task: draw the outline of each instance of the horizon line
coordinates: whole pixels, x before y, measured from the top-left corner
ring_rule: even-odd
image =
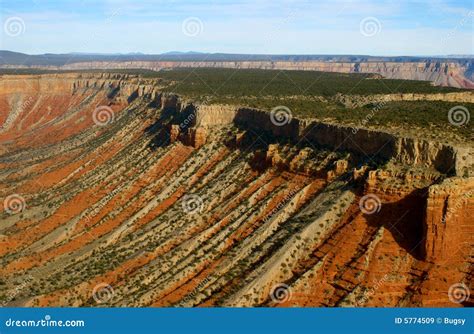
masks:
[[[0,52],[11,52],[31,56],[54,55],[95,55],[102,56],[125,55],[123,56],[132,55],[150,56],[173,55],[177,55],[181,54],[186,55],[221,55],[266,56],[349,56],[372,57],[383,57],[387,58],[404,57],[416,57],[420,58],[425,57],[438,57],[442,58],[459,57],[474,57],[474,54],[425,54],[409,55],[405,54],[389,55],[380,54],[338,53],[256,53],[222,52],[207,52],[190,50],[188,51],[176,51],[178,50],[167,51],[160,53],[146,53],[139,51],[132,51],[124,53],[122,52],[112,52],[108,53],[75,51],[71,51],[64,53],[51,52],[35,53],[28,53],[6,49],[0,49]]]

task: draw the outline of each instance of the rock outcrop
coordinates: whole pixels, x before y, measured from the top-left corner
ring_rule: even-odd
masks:
[[[440,184],[433,185],[429,187],[427,202],[425,226],[426,239],[425,246],[425,254],[428,261],[435,263],[441,261],[446,261],[454,263],[464,256],[468,255],[474,245],[474,226],[472,223],[472,213],[474,209],[474,178],[451,178]]]

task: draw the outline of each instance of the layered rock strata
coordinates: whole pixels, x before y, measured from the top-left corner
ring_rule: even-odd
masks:
[[[61,66],[27,66],[30,68],[40,68],[62,70],[121,69],[145,69],[158,70],[174,68],[216,68],[249,69],[296,70],[304,70],[345,73],[370,73],[377,74],[389,79],[418,80],[430,81],[437,85],[467,88],[474,88],[474,84],[472,76],[472,61],[463,63],[455,62],[368,62],[304,61],[186,61],[182,62],[176,61],[112,61],[98,62],[84,62],[72,63]],[[3,65],[2,68],[21,68],[26,66],[15,66]]]
[[[473,299],[461,294],[450,295],[453,286],[472,290],[473,248],[473,179],[460,172],[473,163],[461,148],[391,134],[294,118],[282,127],[274,125],[268,112],[231,106],[201,106],[172,94],[160,94],[159,83],[135,77],[103,75],[96,78],[67,74],[65,81],[60,76],[0,79],[0,209],[0,301],[5,306],[426,306],[472,306]],[[94,117],[98,106],[108,106],[110,120]]]

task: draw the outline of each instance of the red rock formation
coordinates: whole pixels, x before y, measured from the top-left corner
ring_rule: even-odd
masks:
[[[434,185],[429,188],[427,200],[425,227],[426,238],[425,247],[425,252],[426,260],[434,263],[441,261],[457,261],[461,257],[468,255],[474,246],[474,227],[473,223],[474,203],[474,178],[466,179],[451,179],[439,185]]]
[[[173,124],[170,127],[170,142],[173,143],[177,140],[178,140],[180,133],[180,129],[179,125]]]
[[[184,129],[177,122],[189,106],[175,96],[159,94],[154,85],[146,85],[135,77],[129,80],[103,75],[95,81],[88,77],[62,82],[55,75],[52,80],[33,79],[30,88],[21,86],[23,77],[0,82],[0,118],[6,126],[0,130],[0,255],[2,259],[0,293],[1,299],[16,290],[17,297],[2,301],[6,305],[75,306],[96,305],[91,291],[101,283],[112,284],[115,292],[108,304],[118,306],[170,305],[189,306],[248,305],[263,306],[448,306],[472,305],[472,299],[457,303],[450,300],[448,292],[453,285],[462,283],[472,290],[473,214],[473,179],[462,174],[451,178],[443,173],[441,158],[453,162],[462,157],[435,143],[416,142],[373,131],[350,138],[357,141],[336,152],[332,151],[352,129],[319,123],[319,132],[310,133],[308,146],[297,143],[307,123],[296,119],[286,128],[275,130],[265,112],[248,109],[243,112],[257,129],[227,123],[234,120],[233,109],[216,107],[214,118],[197,116],[201,124]],[[379,169],[370,164],[361,164],[356,145],[376,150],[385,138],[394,141],[396,150],[384,152],[382,156],[390,160]],[[115,116],[112,124],[98,125],[91,118],[97,105],[110,106]],[[268,295],[274,283],[285,283],[293,296],[286,301],[276,302]],[[21,213],[11,214],[5,209],[6,195],[20,194],[26,203]],[[155,136],[164,128],[173,145],[155,146]],[[269,137],[254,147],[252,133],[269,131]],[[18,279],[26,282],[23,291],[17,291]]]
[[[195,148],[198,148],[202,146],[206,143],[207,135],[207,130],[203,128],[190,128],[187,134],[187,138],[185,141]]]

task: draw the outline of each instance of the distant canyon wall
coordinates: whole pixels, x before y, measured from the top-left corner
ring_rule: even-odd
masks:
[[[416,138],[406,137],[382,131],[332,124],[313,119],[303,119],[293,118],[284,124],[276,126],[272,120],[269,112],[245,107],[221,105],[194,105],[192,101],[187,101],[174,95],[162,93],[159,81],[152,79],[143,79],[134,75],[108,74],[82,74],[69,73],[28,76],[5,76],[0,79],[0,94],[23,93],[36,93],[51,94],[68,92],[72,94],[80,89],[107,89],[112,97],[129,103],[140,96],[154,101],[157,106],[172,108],[179,111],[194,109],[194,114],[188,136],[192,142],[196,140],[202,144],[205,140],[206,134],[201,128],[234,124],[243,129],[250,129],[258,133],[263,131],[277,137],[285,138],[297,142],[305,139],[316,145],[334,150],[349,151],[361,156],[376,157],[386,160],[393,159],[404,164],[430,167],[446,174],[463,176],[472,174],[474,162],[474,153],[471,147],[458,146]],[[432,94],[434,99],[444,99],[444,95],[449,95],[451,100],[458,98],[464,100],[472,100],[472,93],[450,93],[448,94]],[[410,93],[415,100],[421,98]],[[178,127],[172,131],[181,131]]]
[[[465,63],[432,61],[420,62],[343,62],[321,61],[185,61],[181,62],[177,61],[98,61],[96,62],[84,62],[72,63],[61,66],[23,66],[25,68],[36,68],[66,70],[111,69],[143,69],[158,70],[176,68],[221,68],[240,69],[295,70],[347,73],[368,73],[377,74],[389,79],[415,80],[430,81],[435,85],[474,89],[474,63],[470,62]],[[15,65],[3,65],[2,68],[21,68],[22,66]]]

